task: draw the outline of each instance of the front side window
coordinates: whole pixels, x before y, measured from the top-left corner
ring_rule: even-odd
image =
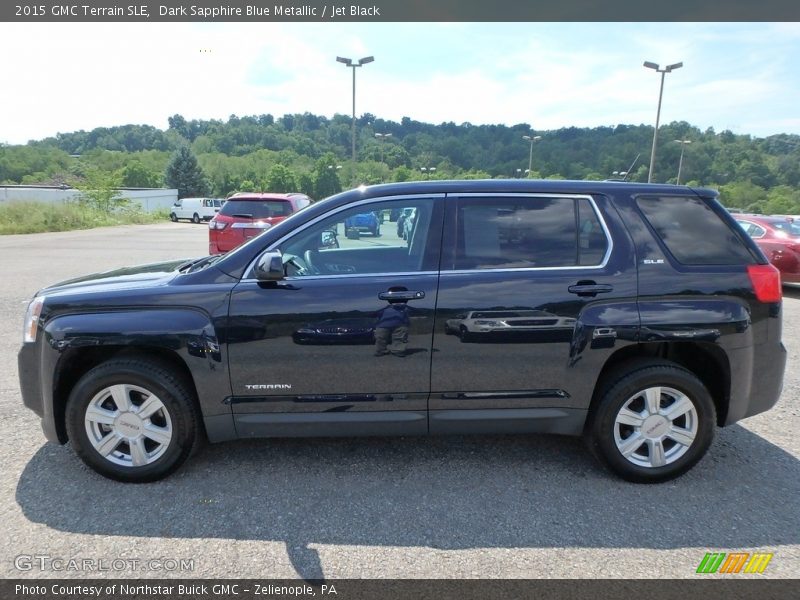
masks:
[[[444,268],[455,270],[527,268],[552,268],[600,265],[608,249],[608,239],[591,202],[585,198],[551,197],[521,197],[517,198],[490,197],[486,198],[460,198],[455,201],[455,233],[451,245],[454,253]]]
[[[280,245],[287,274],[291,276],[363,274],[403,273],[435,270],[438,262],[438,244],[433,240],[441,226],[440,217],[436,216],[435,203],[432,198],[378,201],[340,211],[295,234]],[[395,222],[389,219],[392,214],[400,215]]]

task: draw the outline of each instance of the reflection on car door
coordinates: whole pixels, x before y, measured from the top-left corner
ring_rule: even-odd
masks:
[[[268,284],[245,278],[232,293],[227,331],[233,395],[230,399],[238,433],[243,436],[414,434],[427,433],[427,403],[430,387],[430,364],[443,214],[442,197],[429,196],[369,201],[313,221],[278,242],[288,275],[284,281]],[[425,216],[410,243],[388,231],[384,235],[346,238],[343,221],[355,214],[408,206],[416,207]]]
[[[586,348],[574,343],[581,314],[589,304],[601,305],[604,300],[615,300],[615,324],[637,326],[635,265],[629,239],[624,230],[614,236],[616,248],[613,252],[606,222],[597,206],[601,200],[585,196],[477,195],[448,198],[434,345],[430,407],[430,432],[510,431],[535,431],[577,433],[585,418],[585,400],[592,392],[581,388],[586,382],[575,374],[575,365],[586,366],[584,349],[611,348],[626,331],[599,328],[591,332]]]

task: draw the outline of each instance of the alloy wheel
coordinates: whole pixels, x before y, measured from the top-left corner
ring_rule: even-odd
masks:
[[[696,406],[687,395],[673,388],[667,387],[655,386],[644,389],[630,397],[622,406],[615,417],[614,426],[614,439],[617,449],[628,462],[641,467],[656,468],[671,464],[683,456],[693,444],[698,432],[699,417]]]
[[[143,387],[127,384],[115,384],[103,389],[92,398],[85,411],[84,422],[87,436],[94,449],[108,461],[117,465],[129,467],[139,467],[151,464],[160,458],[167,450],[172,439],[173,429],[171,418],[163,402],[154,394]]]

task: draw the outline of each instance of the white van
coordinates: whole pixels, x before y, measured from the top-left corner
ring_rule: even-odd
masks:
[[[184,198],[176,201],[171,208],[170,218],[174,223],[180,219],[187,219],[197,223],[211,220],[222,207],[224,200],[208,198]]]

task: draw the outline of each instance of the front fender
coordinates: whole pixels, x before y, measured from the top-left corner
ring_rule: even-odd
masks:
[[[156,349],[170,351],[185,365],[193,381],[204,418],[230,414],[230,408],[221,401],[231,394],[230,383],[224,346],[220,344],[210,315],[199,309],[188,308],[153,308],[56,315],[48,319],[43,329],[41,343],[40,378],[43,397],[43,427],[48,440],[65,442],[63,433],[57,425],[57,412],[55,393],[62,379],[69,376],[68,368],[83,350],[109,348],[109,357],[120,350],[141,348],[145,353]]]

